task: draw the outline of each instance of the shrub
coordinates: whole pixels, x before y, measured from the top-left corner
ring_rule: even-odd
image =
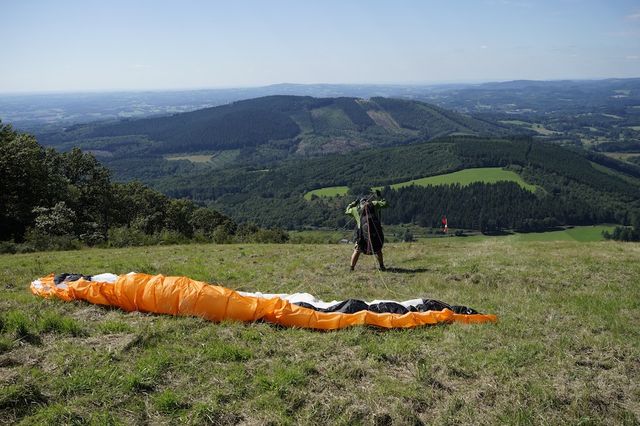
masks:
[[[139,229],[130,227],[119,227],[109,229],[108,246],[111,247],[118,247],[139,246],[148,245],[150,242],[150,237]]]
[[[24,244],[23,250],[17,250],[21,252],[44,251],[73,250],[81,249],[82,245],[81,242],[71,235],[53,235],[42,232],[36,229],[32,229],[26,232],[25,244]]]
[[[260,243],[286,243],[289,239],[289,234],[285,230],[279,229],[260,229],[250,238],[253,242]]]
[[[212,235],[212,238],[215,243],[220,244],[230,243],[232,240],[232,236],[224,226],[218,226],[215,230]]]
[[[182,244],[189,243],[190,239],[186,236],[177,231],[166,229],[151,238],[151,240],[156,239],[156,243],[165,244]]]
[[[12,241],[0,241],[0,254],[15,254],[18,250],[18,246]]]

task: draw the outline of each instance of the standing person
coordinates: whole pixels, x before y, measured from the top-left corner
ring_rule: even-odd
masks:
[[[387,201],[381,198],[380,191],[376,190],[376,195],[378,199],[374,199],[373,195],[365,199],[356,200],[348,205],[346,209],[345,214],[353,216],[356,222],[355,238],[356,242],[351,259],[350,269],[353,271],[356,265],[361,252],[367,255],[375,254],[381,271],[385,271],[382,249],[384,242],[384,235],[380,220],[380,209],[388,207]]]

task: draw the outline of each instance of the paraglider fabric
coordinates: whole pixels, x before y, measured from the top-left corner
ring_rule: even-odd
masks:
[[[375,301],[368,303],[354,298],[343,301],[322,302],[307,293],[282,294],[245,293],[179,276],[150,275],[139,273],[131,273],[125,275],[103,274],[91,276],[72,274],[58,279],[52,274],[32,282],[30,289],[36,295],[48,298],[58,298],[66,301],[83,300],[91,303],[118,307],[126,311],[137,311],[163,314],[196,316],[218,322],[223,320],[254,321],[262,320],[288,327],[293,327],[328,330],[338,329],[358,325],[367,325],[385,328],[406,328],[452,322],[471,323],[497,322],[496,315],[480,314],[470,308],[462,306],[452,306],[430,299],[416,299],[403,302],[389,301]]]

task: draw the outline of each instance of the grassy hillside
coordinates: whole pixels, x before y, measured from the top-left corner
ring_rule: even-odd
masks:
[[[478,168],[466,169],[455,172],[415,179],[408,181],[391,184],[389,188],[396,189],[414,185],[416,186],[445,185],[457,184],[465,186],[475,182],[491,183],[502,182],[514,182],[523,188],[533,192],[536,190],[536,186],[527,183],[515,172],[496,167],[497,168]],[[336,186],[317,189],[307,192],[303,197],[309,201],[313,195],[321,197],[330,197],[338,195],[345,195],[349,188],[345,186]],[[373,189],[383,189],[383,187],[377,187]]]
[[[510,239],[444,239],[387,246],[386,259],[391,272],[376,272],[371,257],[364,257],[354,273],[348,272],[349,245],[277,245],[178,246],[0,256],[0,422],[30,424],[95,423],[102,424],[161,423],[215,424],[254,423],[292,424],[415,423],[530,424],[543,423],[636,424],[640,421],[640,342],[637,324],[640,313],[640,246],[620,243],[521,242]],[[195,318],[180,318],[124,312],[80,303],[42,300],[28,293],[28,281],[53,271],[111,272],[124,273],[131,271],[174,274],[223,283],[234,289],[282,292],[310,291],[326,300],[350,297],[403,299],[424,296],[467,305],[501,316],[496,326],[450,325],[398,331],[359,328],[327,333],[280,328],[267,324],[211,323]]]
[[[460,184],[458,185],[465,186],[475,182],[492,183],[507,181],[516,183],[523,188],[533,192],[537,186],[526,183],[519,175],[514,172],[497,167],[492,168],[479,168],[465,169],[460,171],[402,182],[390,185],[394,189],[401,188],[413,185],[420,186]]]
[[[317,189],[308,192],[303,196],[307,200],[311,200],[312,196],[325,197],[330,197],[338,195],[346,195],[348,191],[348,187],[344,186],[335,186],[333,187],[329,187]]]

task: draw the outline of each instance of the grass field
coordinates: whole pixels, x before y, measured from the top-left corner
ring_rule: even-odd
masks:
[[[600,225],[596,226],[584,226],[576,227],[564,230],[555,231],[540,233],[521,233],[506,237],[514,240],[526,242],[531,241],[567,241],[590,242],[600,241],[604,240],[602,233],[606,231],[610,232],[616,227],[612,225]]]
[[[519,120],[500,120],[500,123],[515,125],[525,127],[535,131],[538,133],[546,136],[559,133],[548,129],[543,125],[539,123],[531,123]]]
[[[413,185],[421,186],[438,185],[459,184],[464,186],[476,182],[494,183],[502,181],[511,181],[516,183],[525,189],[534,192],[537,187],[527,183],[515,172],[498,168],[473,168],[471,169],[466,169],[456,172],[407,181],[390,185],[391,188],[396,189]],[[321,188],[307,192],[303,197],[309,201],[313,195],[321,197],[327,197],[339,195],[345,195],[348,191],[348,187],[343,186]],[[375,189],[382,189],[382,187],[376,187]]]
[[[498,168],[473,168],[471,169],[465,169],[457,172],[428,177],[399,183],[390,186],[395,189],[413,185],[421,186],[454,184],[467,185],[476,182],[495,183],[501,181],[511,181],[530,191],[535,191],[536,186],[527,183],[515,172]]]
[[[197,155],[168,155],[164,158],[169,161],[175,161],[184,160],[189,161],[193,163],[207,163],[212,160],[213,155],[209,154]]]
[[[339,195],[343,195],[347,194],[348,190],[348,186],[335,186],[333,187],[327,187],[314,190],[307,192],[304,196],[305,200],[310,200],[313,195],[320,197],[330,197]]]
[[[238,148],[233,150],[224,150],[218,151],[212,154],[177,154],[164,156],[166,160],[171,161],[186,160],[196,164],[205,164],[215,169],[223,168],[236,160],[239,154]]]
[[[609,242],[583,243],[572,241],[540,242],[500,238],[446,238],[386,246],[387,273],[376,272],[372,258],[364,256],[354,273],[348,272],[349,245],[195,245],[27,254],[0,256],[0,423],[45,424],[423,424],[639,424],[640,413],[640,245]],[[369,299],[430,297],[500,315],[498,325],[465,326],[457,324],[400,331],[357,328],[334,332],[285,329],[263,323],[210,323],[200,319],[132,313],[82,303],[39,299],[27,291],[30,280],[52,272],[72,271],[90,274],[107,271],[125,273],[131,271],[183,275],[211,282],[221,282],[234,289],[273,292],[309,291],[326,300],[354,297]]]
[[[630,158],[640,156],[640,152],[627,153],[623,153],[607,152],[608,153],[603,153],[607,156],[617,159],[621,160],[626,161]]]
[[[604,241],[603,231],[612,232],[616,225],[597,225],[595,226],[578,226],[562,230],[534,233],[516,233],[505,235],[492,236],[480,234],[469,235],[469,231],[465,231],[465,239],[471,240],[496,239],[507,239],[526,242],[531,241],[567,241],[590,242]],[[348,226],[341,230],[321,230],[289,231],[291,243],[334,244],[346,239],[353,239],[353,230]],[[400,242],[408,229],[415,239],[452,238],[450,237],[461,238],[454,235],[456,229],[452,227],[448,235],[432,233],[433,229],[412,225],[384,225],[385,242]]]

